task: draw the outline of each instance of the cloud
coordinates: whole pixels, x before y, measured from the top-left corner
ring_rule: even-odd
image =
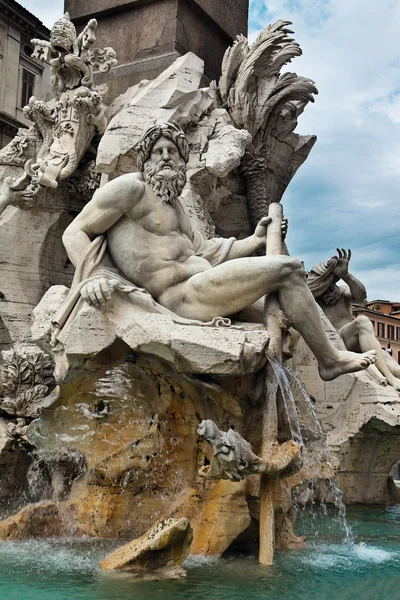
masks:
[[[400,299],[400,244],[400,48],[398,44],[398,33],[400,26],[400,4],[395,0],[383,0],[377,4],[366,0],[250,0],[249,36],[251,41],[267,23],[282,19],[292,20],[296,38],[303,50],[303,56],[296,60],[286,69],[314,79],[320,92],[314,105],[309,105],[300,119],[297,133],[317,134],[318,140],[305,164],[301,167],[286,191],[283,201],[290,224],[288,243],[292,253],[304,260],[308,268],[332,255],[336,246],[353,248],[353,267],[367,287],[369,297]]]

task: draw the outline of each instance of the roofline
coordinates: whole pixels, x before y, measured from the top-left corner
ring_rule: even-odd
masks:
[[[30,34],[36,36],[40,35],[43,39],[48,40],[50,39],[50,30],[44,25],[42,21],[15,0],[0,0],[1,13],[15,21],[16,26]]]
[[[369,301],[366,303],[367,305],[376,303],[387,304],[400,304],[400,301],[393,301],[377,299],[375,300]]]
[[[360,312],[362,311],[377,315],[384,317],[391,317],[396,320],[400,320],[400,311],[399,311],[395,313],[389,313],[389,314],[374,310],[370,308],[366,305],[353,304],[352,306],[354,312]]]

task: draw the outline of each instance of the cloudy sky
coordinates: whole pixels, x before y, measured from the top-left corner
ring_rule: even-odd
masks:
[[[315,104],[309,105],[299,121],[298,133],[317,134],[318,140],[305,164],[299,170],[285,194],[283,201],[290,224],[288,243],[292,254],[300,257],[308,268],[332,255],[336,247],[351,247],[353,252],[352,270],[367,286],[369,298],[400,300],[400,40],[400,4],[399,0],[279,0],[250,0],[249,37],[252,41],[264,26],[279,19],[292,20],[296,38],[303,50],[303,56],[297,59],[286,69],[315,80],[319,91]],[[22,5],[35,14],[49,27],[62,12],[63,0],[19,0]]]

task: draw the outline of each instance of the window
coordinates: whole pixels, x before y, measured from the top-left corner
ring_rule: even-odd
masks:
[[[33,49],[30,45],[26,44],[25,46],[24,44],[23,50],[24,54],[25,54],[30,57],[31,57],[33,53]]]
[[[378,331],[377,335],[382,338],[385,337],[385,324],[381,322],[378,322]]]
[[[398,362],[400,365],[400,351],[398,351]]]
[[[400,340],[400,328],[398,325],[396,328],[396,335],[397,333],[396,338],[399,342]]]
[[[371,319],[370,319],[374,330],[375,332],[375,321]]]
[[[394,326],[392,325],[388,325],[387,328],[387,333],[388,337],[390,340],[394,340],[395,339],[394,334]]]
[[[33,96],[34,92],[35,84],[35,75],[29,71],[23,68],[22,73],[22,77],[21,100],[21,108],[27,105],[31,96]]]

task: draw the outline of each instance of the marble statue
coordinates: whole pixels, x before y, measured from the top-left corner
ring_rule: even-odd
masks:
[[[93,77],[93,70],[97,69],[107,73],[117,62],[114,50],[108,47],[103,49],[91,48],[96,40],[95,33],[98,21],[91,19],[78,36],[68,12],[52,26],[50,41],[33,39],[34,50],[33,57],[42,60],[49,60],[52,74],[52,90],[56,99],[47,102],[31,97],[27,106],[23,108],[25,116],[35,124],[28,133],[22,131],[0,154],[0,163],[12,163],[17,153],[23,154],[29,141],[36,147],[33,151],[34,158],[30,158],[24,162],[24,173],[18,177],[6,177],[0,196],[0,215],[10,204],[27,210],[36,203],[39,192],[45,188],[56,189],[59,181],[69,178],[73,174],[96,133],[104,133],[107,123],[105,116],[106,107],[103,102],[103,96],[107,90],[107,86],[95,87]]]
[[[367,296],[365,287],[355,276],[349,273],[349,262],[351,258],[351,250],[337,249],[338,256],[334,256],[327,261],[317,264],[312,268],[307,277],[307,283],[314,296],[331,323],[336,328],[344,342],[347,349],[356,352],[364,352],[375,349],[377,359],[375,365],[368,366],[368,371],[379,384],[392,386],[400,392],[400,367],[381,347],[380,343],[375,336],[373,326],[369,318],[365,316],[352,317],[352,303],[363,303]],[[337,286],[338,280],[343,280],[347,286]]]
[[[255,252],[265,247],[269,217],[262,217],[253,234],[242,240],[220,238],[204,239],[192,225],[180,196],[186,181],[186,165],[190,154],[184,131],[176,123],[165,123],[148,128],[137,145],[138,172],[123,175],[109,182],[97,191],[91,200],[65,231],[63,241],[69,257],[80,275],[79,294],[87,303],[98,308],[105,306],[117,286],[132,284],[145,291],[161,306],[183,318],[204,321],[236,314],[257,302],[268,292],[277,292],[283,309],[293,325],[305,339],[317,358],[321,377],[325,380],[330,380],[344,373],[365,369],[376,361],[376,350],[370,350],[362,354],[336,350],[329,341],[324,331],[317,306],[307,285],[303,268],[299,260],[289,256],[252,256]],[[97,265],[101,262],[102,253],[107,276],[90,277],[85,284],[82,273],[92,274],[90,264]],[[258,302],[259,309],[264,305]]]

